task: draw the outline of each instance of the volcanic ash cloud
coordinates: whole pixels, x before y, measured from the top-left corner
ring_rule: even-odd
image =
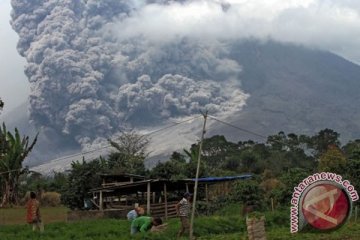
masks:
[[[25,71],[31,85],[30,102],[30,118],[37,126],[54,130],[61,134],[73,136],[80,144],[88,144],[98,138],[107,138],[124,128],[147,125],[171,118],[198,114],[199,110],[206,108],[213,114],[228,114],[234,111],[239,111],[244,105],[248,95],[241,91],[239,77],[241,66],[230,58],[226,45],[214,39],[206,41],[197,37],[181,36],[177,38],[156,39],[137,29],[136,35],[128,33],[143,8],[151,6],[159,8],[179,3],[164,1],[128,1],[110,0],[106,1],[94,0],[83,1],[77,0],[40,0],[28,1],[12,0],[13,11],[11,25],[20,37],[17,49],[27,60]],[[127,30],[122,35],[122,29]]]

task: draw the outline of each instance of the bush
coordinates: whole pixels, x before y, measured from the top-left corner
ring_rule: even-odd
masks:
[[[263,208],[264,204],[264,192],[261,188],[259,182],[255,180],[243,180],[236,182],[232,193],[231,194],[232,201],[241,203],[245,206],[243,207],[251,206],[253,211],[254,210],[260,210]]]
[[[252,213],[248,214],[247,218],[252,219],[261,219],[265,217],[265,216],[264,214],[260,212],[254,211],[255,212],[250,212]]]
[[[286,209],[274,211],[275,212],[267,212],[265,213],[266,223],[266,227],[289,227],[290,221],[289,215],[290,211],[287,207]]]
[[[206,204],[206,201],[198,201],[197,204],[197,208],[196,208],[199,214],[203,215],[207,214],[212,215],[216,212],[223,209],[224,207],[228,206],[233,203],[231,199],[227,196],[219,196],[215,198],[214,198]]]
[[[59,193],[55,192],[46,192],[42,194],[41,199],[41,205],[44,206],[48,206],[55,207],[60,205],[61,201],[61,195]]]
[[[239,216],[243,217],[243,207],[242,205],[238,203],[233,203],[229,202],[224,204],[226,204],[226,205],[220,209],[219,209],[214,212],[214,215],[225,216]]]

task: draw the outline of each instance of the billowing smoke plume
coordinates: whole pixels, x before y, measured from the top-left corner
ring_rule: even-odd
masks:
[[[239,75],[241,68],[237,62],[227,57],[229,54],[226,45],[212,39],[206,40],[184,36],[168,38],[165,31],[163,40],[160,35],[155,38],[148,36],[137,29],[134,34],[129,34],[133,20],[144,6],[156,7],[174,4],[184,4],[185,1],[175,1],[85,0],[36,0],[30,1],[12,0],[12,26],[19,35],[18,51],[27,61],[25,72],[31,84],[30,107],[30,119],[39,126],[45,127],[62,134],[73,136],[81,144],[90,143],[99,137],[109,137],[126,126],[135,127],[161,121],[173,117],[181,117],[196,114],[202,109],[207,108],[213,113],[227,113],[240,110],[248,96],[239,89]],[[226,11],[230,6],[218,3],[220,11]]]

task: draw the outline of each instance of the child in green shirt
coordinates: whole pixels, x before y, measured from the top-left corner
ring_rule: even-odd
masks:
[[[133,220],[131,226],[131,233],[132,235],[137,233],[138,232],[144,233],[151,229],[152,226],[157,226],[162,224],[162,220],[159,218],[155,218],[146,216],[142,216]]]

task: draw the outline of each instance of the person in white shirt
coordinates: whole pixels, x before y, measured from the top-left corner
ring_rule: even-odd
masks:
[[[127,219],[130,221],[132,221],[138,217],[144,215],[144,209],[141,207],[134,207],[136,208],[132,210],[127,213]]]
[[[190,225],[189,223],[190,205],[190,201],[192,194],[191,194],[187,192],[183,195],[183,197],[176,205],[176,210],[181,222],[181,226],[177,236],[178,236],[178,238],[182,236],[184,232],[189,230]]]

